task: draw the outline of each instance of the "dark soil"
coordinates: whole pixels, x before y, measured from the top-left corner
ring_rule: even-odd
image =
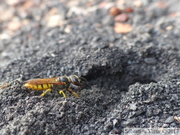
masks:
[[[124,5],[133,7],[134,12],[129,14],[129,19],[127,23],[133,25],[133,30],[126,34],[122,34],[114,32],[114,19],[109,13],[109,6],[101,7],[105,2],[101,0],[89,1],[76,1],[78,4],[69,6],[70,1],[61,2],[53,0],[48,2],[42,1],[36,1],[36,5],[30,8],[27,15],[23,17],[18,9],[23,6],[23,2],[16,5],[12,5],[2,2],[2,6],[10,9],[14,11],[14,15],[19,16],[22,21],[24,18],[29,20],[28,26],[23,26],[7,39],[1,39],[0,44],[0,76],[2,84],[10,82],[13,82],[11,86],[0,90],[0,135],[95,135],[122,134],[124,128],[148,128],[153,127],[176,128],[180,128],[180,122],[173,117],[180,117],[180,19],[178,15],[180,4],[179,0],[173,0],[168,2],[164,0],[165,8],[157,6],[159,1],[155,0],[142,0],[142,7],[135,7],[131,1],[127,1]],[[75,91],[80,95],[80,99],[68,93],[66,101],[62,96],[55,92],[47,94],[45,97],[40,97],[41,91],[37,91],[24,89],[13,80],[20,78],[24,81],[28,79],[54,77],[73,74],[85,77],[93,89],[86,87]],[[46,26],[46,15],[52,8],[57,8],[66,22],[63,26],[50,28]],[[118,4],[109,0],[106,5]],[[4,32],[6,28],[2,27],[0,31]],[[8,22],[2,21],[3,27]]]

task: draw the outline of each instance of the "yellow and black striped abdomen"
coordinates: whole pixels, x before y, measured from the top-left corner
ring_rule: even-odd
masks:
[[[53,84],[39,84],[35,85],[37,84],[32,84],[26,83],[24,86],[31,89],[36,90],[44,90],[49,89],[53,87]]]

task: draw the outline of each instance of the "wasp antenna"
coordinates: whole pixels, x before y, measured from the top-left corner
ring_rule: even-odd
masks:
[[[79,77],[84,84],[91,89],[92,89],[90,85],[86,82],[89,82],[83,77]]]
[[[87,82],[87,80],[83,77],[79,77],[81,80]]]

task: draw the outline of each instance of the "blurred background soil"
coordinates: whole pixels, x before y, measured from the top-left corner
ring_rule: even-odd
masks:
[[[176,0],[167,1],[165,0],[92,0],[0,0],[0,74],[1,84],[12,82],[12,86],[0,90],[0,135],[89,135],[98,135],[123,134],[124,128],[158,128],[164,130],[164,128],[180,128],[180,18],[180,1]],[[24,88],[14,80],[21,78],[22,82],[29,79],[54,77],[74,74],[85,77],[88,81],[92,88],[85,87],[79,90],[75,90],[81,97],[77,98],[67,92],[67,99],[65,100],[62,96],[55,92],[47,94],[45,97],[40,97],[41,91],[28,90]]]

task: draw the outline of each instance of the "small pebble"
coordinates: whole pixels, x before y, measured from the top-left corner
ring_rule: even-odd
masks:
[[[134,11],[134,9],[130,7],[128,7],[124,9],[124,12],[129,13],[135,12]]]
[[[123,13],[118,15],[114,18],[115,21],[120,22],[124,22],[128,20],[129,18],[128,14],[127,13]]]
[[[113,16],[115,16],[121,13],[121,10],[119,8],[115,7],[111,7],[109,13]]]
[[[132,31],[133,27],[129,24],[125,23],[127,24],[123,23],[115,23],[114,29],[116,33],[127,33],[131,31]]]
[[[7,24],[7,29],[11,31],[15,31],[19,30],[22,25],[20,21],[18,20],[13,20]]]
[[[133,118],[131,119],[127,119],[126,121],[122,122],[122,126],[124,127],[132,125],[137,124],[137,118]]]
[[[171,117],[168,117],[165,121],[166,124],[172,123],[174,120],[173,116],[169,116]]]
[[[144,59],[145,63],[150,64],[156,64],[157,62],[158,61],[154,58],[146,58]]]
[[[137,107],[135,103],[131,103],[129,106],[130,111],[131,110],[135,110],[134,111],[138,108]]]

